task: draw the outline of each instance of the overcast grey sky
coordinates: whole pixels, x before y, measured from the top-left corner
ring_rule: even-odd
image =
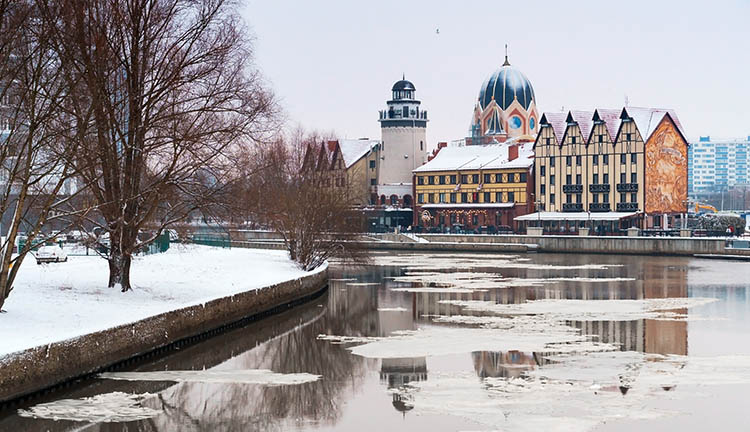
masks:
[[[341,138],[381,137],[376,113],[385,107],[392,84],[404,75],[416,85],[418,97],[430,118],[427,135],[430,145],[466,136],[479,89],[485,78],[503,63],[504,44],[509,43],[510,61],[532,81],[540,111],[623,107],[626,94],[631,106],[675,108],[688,136],[747,137],[750,133],[750,1],[514,1],[294,1],[248,0],[243,13],[254,36],[257,63],[273,88],[290,120],[315,129],[336,131]]]

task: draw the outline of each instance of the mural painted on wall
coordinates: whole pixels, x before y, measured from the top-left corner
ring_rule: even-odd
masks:
[[[646,193],[645,212],[650,213],[676,213],[685,212],[687,196],[687,144],[680,134],[671,120],[665,117],[647,142],[645,150],[646,162],[645,170],[646,180]]]

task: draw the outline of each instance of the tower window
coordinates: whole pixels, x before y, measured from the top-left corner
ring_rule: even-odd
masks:
[[[424,146],[423,141],[420,141],[420,151],[424,151]]]

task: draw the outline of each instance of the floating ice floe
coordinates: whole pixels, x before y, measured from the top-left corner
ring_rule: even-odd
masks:
[[[408,309],[401,307],[393,307],[391,308],[377,308],[378,312],[406,312],[409,310]]]
[[[211,370],[154,371],[142,372],[112,372],[102,373],[97,376],[104,379],[135,381],[159,381],[182,382],[223,383],[256,384],[269,386],[296,385],[319,380],[322,376],[306,373],[279,373],[264,369],[230,370]]]
[[[624,321],[640,319],[687,319],[687,315],[670,311],[692,308],[717,301],[713,298],[695,298],[672,298],[625,300],[579,300],[575,299],[567,300],[550,299],[530,301],[517,304],[502,304],[486,301],[441,300],[440,303],[460,306],[470,311],[491,313],[499,315],[547,315],[562,320],[588,321],[592,320],[615,321]]]
[[[316,338],[320,340],[329,342],[333,344],[365,343],[375,341],[383,339],[379,337],[355,336],[349,336],[331,335],[319,334]]]
[[[64,399],[52,402],[35,405],[26,410],[22,409],[17,411],[19,416],[41,419],[62,420],[97,423],[122,422],[128,422],[148,419],[161,413],[163,411],[143,406],[142,402],[153,395],[147,393],[141,394],[131,394],[120,392],[113,392],[80,399]]]
[[[503,351],[514,350],[530,352],[567,352],[613,350],[616,346],[608,344],[592,342],[589,337],[582,336],[561,326],[550,327],[548,332],[528,331],[521,329],[507,331],[485,328],[462,328],[427,326],[415,331],[404,331],[394,332],[388,337],[378,338],[350,348],[353,354],[370,358],[399,358],[435,356],[483,351]]]

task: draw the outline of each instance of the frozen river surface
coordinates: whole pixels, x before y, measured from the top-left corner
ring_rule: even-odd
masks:
[[[377,254],[372,265],[360,268],[332,267],[329,292],[310,303],[129,368],[104,375],[0,413],[0,430],[97,431],[371,431],[394,430],[425,431],[663,431],[704,431],[720,425],[723,430],[746,430],[746,395],[750,390],[750,263],[670,257],[535,254],[525,255],[417,254]]]

